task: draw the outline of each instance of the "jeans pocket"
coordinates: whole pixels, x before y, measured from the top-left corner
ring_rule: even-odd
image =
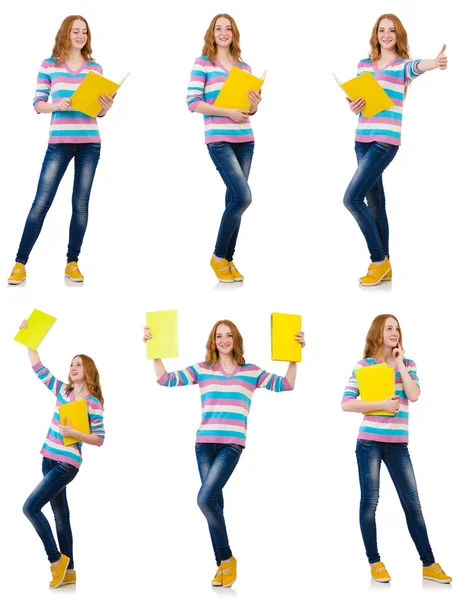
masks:
[[[387,153],[395,148],[399,148],[398,147],[392,144],[381,142],[376,142],[376,141],[372,144],[374,144],[374,147],[379,149]]]
[[[229,444],[230,447],[234,450],[240,455],[241,454],[243,450],[243,446],[236,444]]]

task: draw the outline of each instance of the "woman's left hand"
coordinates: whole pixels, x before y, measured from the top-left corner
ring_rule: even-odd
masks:
[[[305,343],[305,335],[303,331],[301,331],[295,334],[295,340],[300,343],[302,348],[304,348],[306,344]]]
[[[251,103],[249,110],[250,113],[253,113],[257,111],[258,106],[262,99],[261,93],[260,89],[259,92],[253,91],[249,91],[248,96],[249,99]]]
[[[393,356],[396,363],[400,368],[404,366],[404,353],[399,343],[396,348],[393,349]]]
[[[444,71],[447,67],[448,59],[446,55],[444,53],[446,48],[446,44],[444,44],[441,50],[437,56],[435,60],[436,60],[436,67]]]
[[[99,104],[101,104],[102,108],[102,109],[98,114],[98,116],[104,116],[109,111],[112,106],[114,101],[113,97],[107,94],[101,94],[98,99]]]
[[[58,426],[61,433],[63,437],[75,437],[74,432],[75,434],[75,431],[69,423],[68,419],[66,417],[65,420],[65,425],[62,425]]]

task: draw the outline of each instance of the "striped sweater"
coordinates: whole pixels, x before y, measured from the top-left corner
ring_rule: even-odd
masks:
[[[40,362],[33,366],[33,369],[39,378],[56,397],[56,404],[51,424],[45,441],[41,450],[42,455],[53,460],[70,464],[79,469],[82,462],[82,443],[77,443],[65,446],[63,441],[63,437],[60,432],[58,426],[60,425],[59,412],[59,406],[66,404],[75,400],[73,391],[65,392],[66,383],[55,378],[44,365]],[[90,428],[90,432],[104,440],[105,434],[103,419],[103,409],[99,400],[90,395],[80,399],[86,399]]]
[[[92,61],[83,63],[77,71],[72,71],[65,62],[56,66],[56,58],[48,58],[42,62],[37,79],[37,87],[33,103],[35,109],[39,101],[47,102],[51,93],[51,103],[56,104],[62,99],[71,97],[79,85],[90,71],[94,71],[102,75],[102,67],[97,63]],[[101,143],[99,131],[96,119],[74,110],[51,112],[51,119],[49,144],[67,143]]]
[[[228,70],[216,59],[214,66],[206,56],[200,56],[194,63],[188,88],[187,102],[189,110],[193,113],[198,103],[202,101],[212,105],[216,99],[229,74]],[[253,133],[249,119],[240,124],[236,123],[231,119],[226,117],[204,115],[205,135],[205,143],[222,142],[228,142],[233,143],[254,141]],[[235,66],[251,73],[251,67],[243,62],[235,62]]]
[[[248,415],[250,410],[253,393],[258,388],[264,388],[271,391],[280,392],[292,390],[290,383],[285,377],[273,375],[252,364],[247,364],[236,367],[232,374],[227,374],[220,365],[211,365],[201,362],[181,371],[167,372],[157,381],[161,386],[172,387],[199,384],[201,394],[202,420],[196,436],[196,443],[209,443],[236,444],[245,447]]]
[[[355,138],[356,142],[363,142],[367,143],[375,141],[399,146],[401,142],[402,113],[406,86],[423,72],[418,69],[419,60],[397,58],[380,71],[376,61],[373,62],[369,59],[361,60],[358,66],[358,75],[370,72],[395,104],[391,108],[383,111],[372,117],[367,118],[360,114]]]
[[[408,430],[409,402],[404,390],[401,375],[395,366],[395,395],[400,397],[400,407],[399,412],[392,416],[365,415],[359,430],[358,439],[379,441],[383,442],[408,443]],[[359,391],[355,373],[356,369],[384,362],[370,357],[359,361],[352,373],[344,392],[342,403],[355,399],[359,396]],[[419,384],[415,363],[409,359],[404,359],[405,366],[413,381]]]

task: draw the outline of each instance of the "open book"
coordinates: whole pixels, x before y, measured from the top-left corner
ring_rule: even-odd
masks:
[[[118,84],[91,70],[71,97],[71,110],[75,110],[83,113],[91,117],[96,117],[98,113],[103,109],[98,100],[100,94],[114,96],[129,75],[129,72]]]

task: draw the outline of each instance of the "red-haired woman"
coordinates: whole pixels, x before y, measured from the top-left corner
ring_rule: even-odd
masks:
[[[250,66],[241,60],[240,35],[236,23],[229,14],[218,14],[212,20],[205,35],[205,41],[201,57],[197,58],[192,70],[187,99],[189,111],[204,114],[205,132],[205,140],[210,156],[226,186],[225,208],[222,218],[214,252],[210,264],[220,282],[230,283],[243,281],[243,276],[237,269],[233,260],[242,215],[251,203],[251,192],[248,184],[248,180],[254,149],[254,139],[249,117],[255,113],[261,100],[260,92],[250,91],[248,98],[250,105],[248,110],[243,110],[215,107],[214,103],[232,68],[236,67],[245,71],[251,72]]]
[[[389,260],[389,227],[386,212],[382,173],[396,156],[400,143],[403,105],[407,87],[420,74],[437,68],[442,70],[447,68],[447,58],[444,53],[445,44],[435,59],[415,60],[410,59],[407,34],[400,20],[393,14],[383,14],[375,23],[370,41],[371,50],[368,58],[361,60],[358,66],[358,74],[371,73],[388,95],[394,104],[388,109],[368,118],[364,117],[361,112],[365,106],[364,99],[349,100],[351,111],[360,115],[355,140],[355,148],[358,164],[358,168],[351,181],[344,196],[344,204],[356,220],[365,238],[369,250],[371,262],[367,274],[359,279],[362,286],[373,286],[392,278],[392,272]]]
[[[409,404],[417,401],[420,394],[419,382],[414,361],[404,357],[402,332],[397,318],[390,314],[383,314],[376,317],[372,323],[367,335],[363,358],[356,366],[345,389],[342,401],[342,409],[349,412],[364,413],[364,419],[360,428],[357,442],[356,451],[361,491],[360,514],[360,527],[373,579],[378,582],[389,582],[391,578],[383,563],[378,552],[375,516],[379,495],[381,462],[385,464],[395,486],[406,517],[408,528],[423,565],[423,578],[443,583],[451,583],[451,578],[447,576],[435,561],[429,541],[419,499],[414,473],[408,449],[408,426]],[[359,392],[356,375],[357,369],[367,368],[384,363],[395,370],[395,395],[376,402],[358,400]]]
[[[37,376],[56,397],[55,409],[49,430],[41,451],[43,456],[42,467],[43,478],[25,502],[23,509],[24,513],[31,522],[42,541],[49,560],[52,577],[50,586],[54,588],[67,584],[76,583],[73,555],[73,541],[66,492],[66,487],[76,476],[82,461],[82,443],[99,446],[104,442],[105,434],[103,418],[103,398],[98,371],[93,360],[84,354],[76,355],[71,362],[67,383],[56,379],[42,363],[37,352],[29,348],[28,352],[32,367]],[[75,430],[67,420],[65,425],[60,424],[58,407],[80,399],[86,400],[90,429],[90,434],[85,434]],[[55,518],[59,548],[54,538],[50,525],[42,510],[49,501]],[[64,446],[64,437],[76,438],[78,442]],[[27,328],[27,321],[22,321],[20,328]]]
[[[28,215],[13,269],[8,284],[17,285],[26,279],[26,265],[31,251],[41,231],[46,214],[51,206],[61,180],[71,160],[74,159],[75,169],[72,203],[72,210],[65,276],[73,281],[82,282],[83,276],[77,264],[88,220],[88,208],[91,189],[100,155],[101,143],[96,119],[72,109],[72,94],[90,71],[102,74],[102,67],[92,58],[91,35],[87,21],[79,15],[72,15],[65,18],[57,34],[51,57],[43,60],[38,76],[34,107],[37,113],[52,113],[48,146],[42,167],[35,199]],[[112,106],[113,98],[108,95],[100,95],[99,100],[101,107],[98,117],[104,116]]]
[[[202,421],[197,433],[195,451],[202,484],[198,496],[198,504],[207,519],[216,561],[218,568],[211,585],[230,587],[237,578],[236,562],[229,545],[223,511],[223,489],[237,465],[245,445],[248,416],[254,391],[258,388],[263,388],[276,392],[293,390],[296,377],[296,362],[290,362],[285,377],[273,375],[254,365],[245,362],[242,337],[236,326],[230,320],[221,320],[214,325],[207,342],[205,360],[183,370],[168,373],[160,359],[154,359],[154,369],[160,385],[170,387],[198,384],[201,392],[202,408]],[[299,331],[294,338],[304,347],[304,333]],[[149,328],[144,327],[144,341],[151,339],[152,335]]]

